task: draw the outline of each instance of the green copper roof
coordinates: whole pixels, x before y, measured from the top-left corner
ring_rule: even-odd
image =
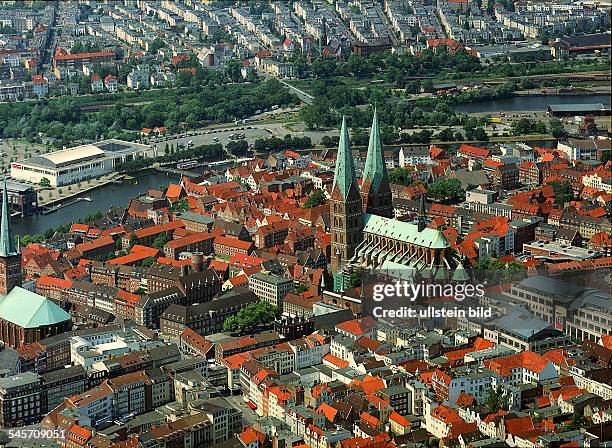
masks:
[[[14,242],[12,240],[10,226],[10,215],[8,209],[8,198],[6,182],[6,178],[5,176],[4,181],[2,197],[2,209],[0,227],[0,256],[5,257],[17,254],[14,246]]]
[[[441,249],[450,247],[448,241],[442,232],[436,229],[426,228],[419,232],[417,226],[413,224],[379,216],[370,214],[364,214],[364,228],[363,232],[378,235],[397,240],[402,241],[429,248]]]
[[[363,175],[363,182],[367,178],[369,178],[374,189],[377,190],[386,172],[386,168],[383,151],[377,113],[375,108],[369,140],[368,150]]]
[[[59,323],[70,319],[70,315],[49,299],[19,287],[14,287],[0,302],[0,318],[13,323],[23,328],[36,328],[41,326]]]
[[[346,199],[353,183],[357,186],[353,158],[346,121],[346,117],[343,117],[338,150],[332,190],[333,192],[337,186],[340,190],[343,198]]]

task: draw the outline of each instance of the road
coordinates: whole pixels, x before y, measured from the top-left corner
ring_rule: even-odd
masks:
[[[390,38],[393,46],[397,46],[400,44],[395,34],[395,31],[392,26],[387,15],[380,5],[377,3],[376,8],[378,14],[386,28]]]
[[[290,92],[296,94],[301,101],[307,104],[312,104],[313,100],[314,102],[314,97],[311,95],[296,87],[289,84],[283,80],[279,79],[280,83],[289,88]]]

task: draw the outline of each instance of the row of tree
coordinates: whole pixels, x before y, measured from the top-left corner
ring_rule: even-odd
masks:
[[[40,134],[56,139],[56,146],[69,145],[79,141],[106,138],[137,139],[142,128],[166,127],[170,133],[185,129],[194,129],[213,122],[227,122],[251,116],[258,110],[270,108],[274,105],[285,106],[295,104],[297,100],[277,79],[253,84],[231,84],[201,83],[185,89],[170,89],[142,92],[129,92],[115,96],[103,95],[93,98],[64,97],[56,99],[27,102],[0,104],[0,137],[9,138],[32,137]],[[111,107],[102,107],[108,101]]]

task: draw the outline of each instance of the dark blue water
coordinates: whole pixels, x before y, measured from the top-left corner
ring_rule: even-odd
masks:
[[[610,95],[604,94],[599,95],[543,95],[519,96],[495,100],[490,100],[458,105],[454,106],[455,111],[462,113],[487,113],[515,111],[545,111],[550,104],[570,104],[601,103],[610,107],[611,101]]]
[[[46,215],[37,215],[23,218],[15,217],[12,222],[12,230],[14,235],[19,235],[43,233],[48,229],[84,218],[88,214],[93,214],[99,211],[104,212],[108,211],[111,206],[119,206],[124,207],[128,205],[130,199],[150,189],[166,188],[171,182],[176,182],[180,180],[178,175],[169,175],[162,173],[151,171],[135,180],[127,180],[120,184],[110,184],[77,196],[92,198],[91,202],[82,201]]]

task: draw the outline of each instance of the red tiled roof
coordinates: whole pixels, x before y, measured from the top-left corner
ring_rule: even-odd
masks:
[[[114,53],[112,51],[104,52],[94,52],[71,54],[67,53],[64,49],[58,48],[54,56],[54,60],[68,60],[88,58],[97,57],[103,57],[114,56]]]
[[[183,191],[183,187],[180,185],[174,184],[170,184],[168,187],[165,195],[169,198],[174,198],[178,199],[179,198]]]
[[[85,224],[77,223],[73,223],[70,228],[70,229],[69,233],[72,234],[76,232],[79,232],[87,234],[88,233],[90,228],[89,225]]]
[[[160,254],[158,250],[147,246],[138,245],[134,245],[128,254],[109,260],[108,263],[114,265],[126,265],[140,261],[151,257],[155,257]]]
[[[456,405],[462,407],[467,407],[472,405],[476,402],[474,397],[463,392],[461,392],[458,397],[456,401]]]
[[[179,219],[165,223],[139,229],[134,232],[136,238],[140,239],[149,236],[168,231],[174,230],[178,228],[184,227],[184,223]]]
[[[338,409],[334,408],[328,404],[327,403],[323,403],[316,409],[316,413],[324,415],[327,420],[331,422],[334,422],[335,417],[338,412]]]
[[[436,419],[448,425],[449,424],[463,421],[457,412],[450,408],[442,405],[440,405],[432,411],[431,416]]]
[[[355,336],[363,335],[370,332],[374,328],[376,327],[376,323],[371,317],[368,316],[360,318],[351,320],[336,325],[336,329],[344,331]]]
[[[504,376],[511,376],[511,369],[513,369],[521,367],[540,374],[546,367],[549,361],[537,354],[530,351],[526,351],[518,354],[505,357],[487,360],[483,361],[486,367]]]
[[[161,263],[178,267],[185,266],[187,266],[191,264],[192,260],[188,258],[186,259],[181,260],[177,260],[165,257],[160,257],[155,260],[159,263]]]
[[[114,240],[111,236],[106,236],[108,237],[104,237],[78,244],[74,248],[82,254],[88,251],[94,250],[103,247],[112,245],[116,244]]]
[[[349,362],[343,360],[335,356],[330,353],[328,353],[323,357],[323,361],[327,361],[327,362],[332,364],[339,368],[349,367]]]
[[[243,250],[247,250],[251,248],[253,243],[241,240],[238,239],[238,238],[226,236],[216,236],[214,243],[216,246],[217,244],[225,246]]]
[[[72,287],[73,282],[62,278],[58,278],[52,277],[44,276],[36,279],[36,286],[51,286],[63,289],[67,289]]]
[[[174,249],[197,243],[213,238],[218,237],[218,232],[199,232],[180,238],[171,240],[166,243],[164,247],[172,248]]]
[[[229,264],[233,266],[244,267],[250,267],[260,265],[264,261],[262,258],[250,256],[245,254],[240,253],[236,253],[230,258]]]
[[[406,418],[395,411],[394,411],[389,415],[389,419],[400,425],[404,427],[409,427],[410,423]]]
[[[460,147],[457,154],[462,155],[469,157],[486,158],[490,156],[490,151],[486,149],[463,144]]]

